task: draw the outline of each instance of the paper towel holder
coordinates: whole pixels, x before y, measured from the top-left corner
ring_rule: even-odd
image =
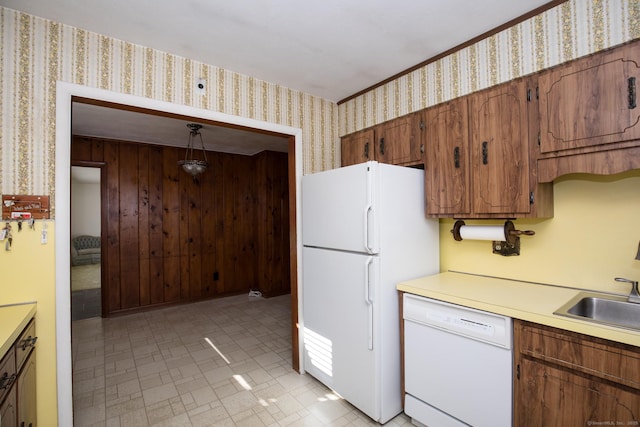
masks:
[[[505,240],[500,241],[494,240],[492,244],[493,253],[505,256],[520,255],[520,235],[535,235],[534,230],[517,230],[511,220],[506,220],[504,226],[504,232]],[[462,227],[466,225],[463,220],[457,220],[454,224],[454,226],[451,232],[456,241],[462,241],[463,239],[460,232]]]

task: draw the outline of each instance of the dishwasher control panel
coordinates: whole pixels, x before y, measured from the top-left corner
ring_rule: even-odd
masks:
[[[495,333],[493,324],[489,324],[471,320],[460,316],[452,316],[435,311],[428,313],[429,320],[440,324],[453,326],[470,332],[476,334],[492,337]]]
[[[512,325],[511,318],[454,304],[409,294],[404,294],[403,315],[405,321],[410,321],[483,341],[501,347],[510,349],[512,345]]]

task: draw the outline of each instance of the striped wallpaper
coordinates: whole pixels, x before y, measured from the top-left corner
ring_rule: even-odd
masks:
[[[477,43],[351,100],[339,106],[339,134],[343,135],[479,90],[535,72],[640,37],[640,0],[571,0],[563,4]]]
[[[188,59],[0,7],[0,99],[0,194],[54,194],[55,110],[56,81],[62,81],[240,116],[303,129],[303,170],[308,173],[335,167],[340,165],[337,119],[338,108],[335,103],[274,84]],[[207,96],[194,95],[193,87],[200,77],[207,81]]]
[[[306,174],[336,167],[340,165],[339,142],[340,136],[459,96],[636,38],[640,37],[640,0],[571,0],[562,5],[338,106],[333,102],[203,63],[104,36],[0,7],[0,194],[54,194],[55,112],[55,85],[57,80],[221,112],[303,129],[303,169]],[[208,85],[206,96],[195,96],[192,90],[195,80],[205,78]]]

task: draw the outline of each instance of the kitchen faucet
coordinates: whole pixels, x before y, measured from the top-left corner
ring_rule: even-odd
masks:
[[[618,278],[620,277],[616,278],[615,277],[615,281],[622,282],[630,283],[632,285],[630,294],[629,295],[627,301],[633,303],[639,303],[640,305],[640,296],[638,288],[638,281],[634,281],[629,279],[623,278]]]

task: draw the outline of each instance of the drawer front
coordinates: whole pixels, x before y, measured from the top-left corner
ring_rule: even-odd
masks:
[[[520,333],[522,338],[519,349],[522,354],[551,363],[579,371],[591,375],[625,385],[640,390],[640,349],[624,345],[597,339],[590,339],[564,331],[558,331],[548,327],[543,327],[519,321]]]
[[[15,362],[15,351],[13,346],[4,356],[0,362],[0,403],[4,399],[5,395],[11,390],[12,386],[15,381],[17,376],[17,372]]]
[[[15,346],[16,350],[16,366],[18,373],[31,351],[35,346],[37,338],[35,334],[35,320],[32,319],[28,326],[24,330],[23,332],[17,340]]]

